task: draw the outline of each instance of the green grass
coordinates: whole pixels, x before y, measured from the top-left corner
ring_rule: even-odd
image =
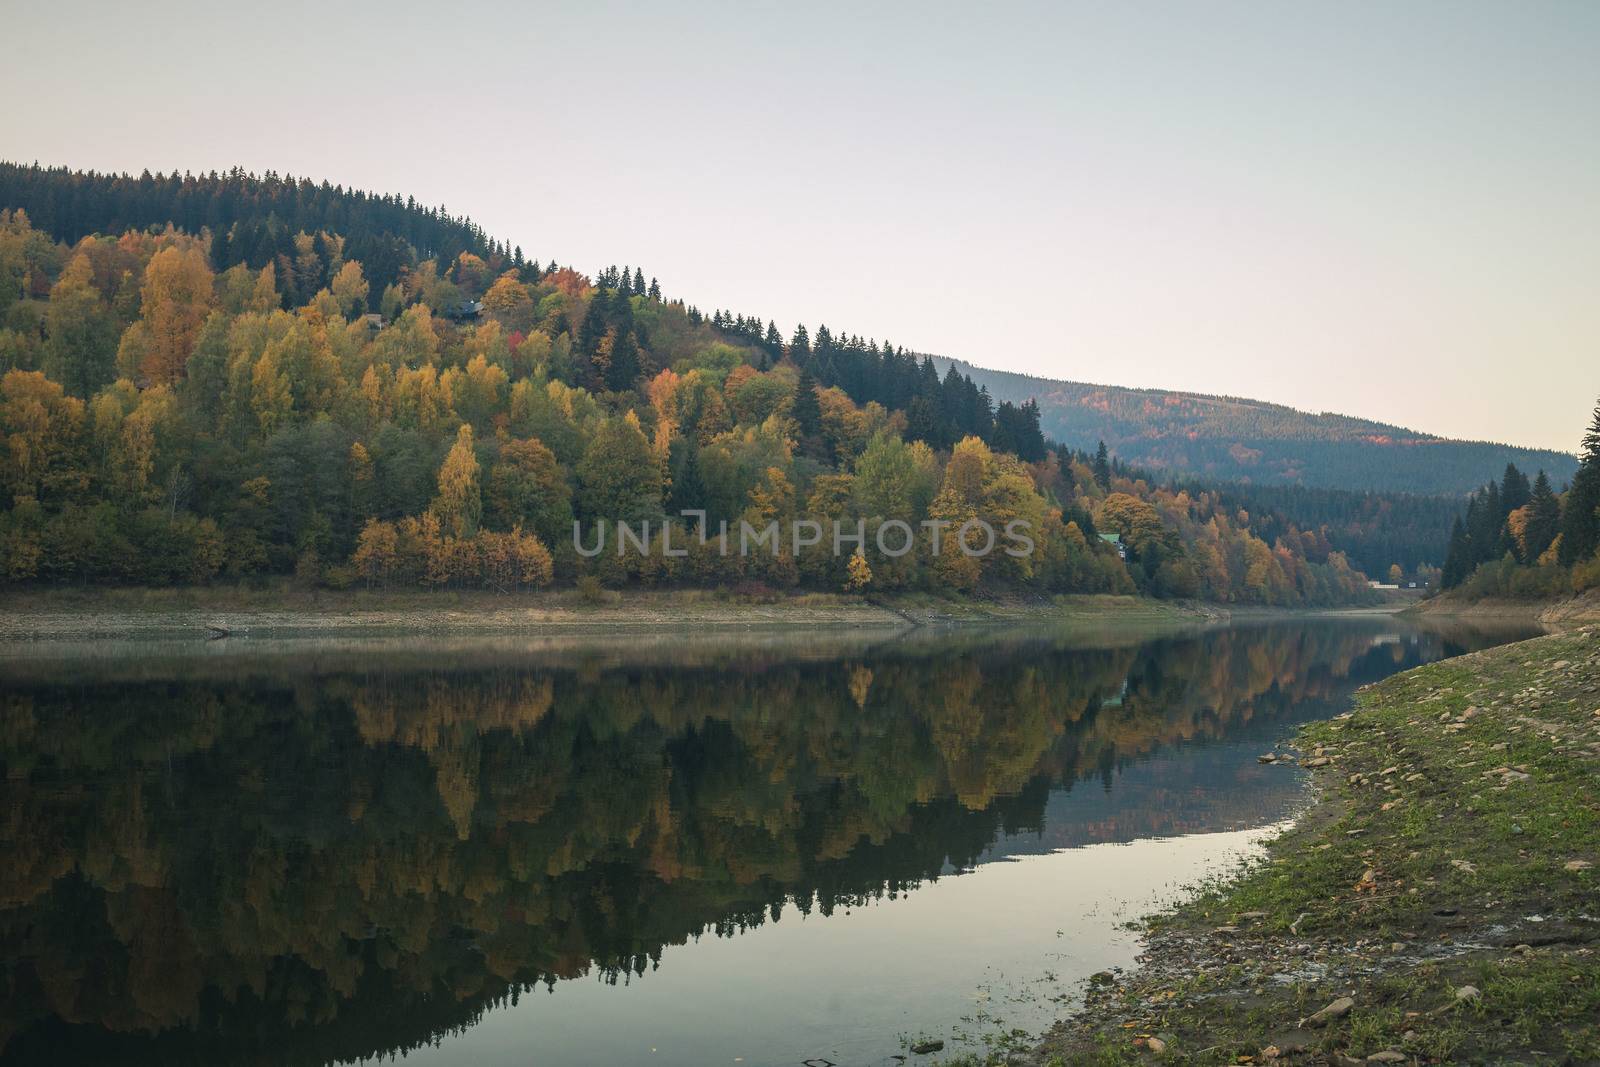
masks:
[[[1395,1049],[1416,1062],[1600,1062],[1600,645],[1593,631],[1539,639],[1443,662],[1394,677],[1360,694],[1352,714],[1305,728],[1299,742],[1307,758],[1320,751],[1332,762],[1316,771],[1321,799],[1298,825],[1271,845],[1267,859],[1234,877],[1200,888],[1186,905],[1148,921],[1152,949],[1146,966],[1120,984],[1090,992],[1087,1012],[1060,1028],[1047,1047],[1069,1064],[1151,1061],[1141,1035],[1162,1034],[1168,1060],[1202,1063],[1242,1063],[1338,996],[1351,995],[1356,1005],[1347,1017],[1304,1033],[1309,1050],[1332,1060]],[[1471,984],[1480,994],[1457,1002],[1456,990]]]

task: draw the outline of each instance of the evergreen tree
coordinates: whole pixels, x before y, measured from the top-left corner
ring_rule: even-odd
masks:
[[[795,420],[802,436],[820,435],[822,429],[820,407],[816,391],[816,381],[808,369],[802,369],[798,382],[791,415]]]
[[[1464,525],[1459,515],[1454,521],[1449,539],[1447,553],[1441,575],[1441,587],[1447,590],[1459,586],[1473,568],[1467,558],[1469,553]]]
[[[808,333],[804,324],[800,324],[796,328],[790,342],[789,353],[789,358],[798,365],[804,367],[809,361],[812,355],[810,342]]]
[[[1491,481],[1468,508],[1467,534],[1470,550],[1470,567],[1500,558],[1501,535],[1505,522],[1505,514],[1502,508],[1498,483]]]
[[[586,358],[594,356],[609,325],[610,302],[607,296],[607,289],[597,288],[590,302],[579,329],[577,347],[580,354]]]
[[[1524,533],[1526,563],[1535,564],[1560,532],[1560,501],[1553,492],[1546,474],[1541,469],[1536,477],[1530,494],[1528,519]]]
[[[669,466],[672,472],[672,484],[669,495],[668,508],[669,514],[676,515],[685,510],[705,510],[707,494],[699,459],[699,448],[690,436],[678,436],[673,439],[669,456]]]
[[[612,392],[623,392],[633,388],[640,371],[639,350],[634,334],[631,330],[617,335],[612,346],[610,362],[606,370],[606,385]]]
[[[1600,463],[1600,403],[1597,403],[1592,416],[1592,421],[1581,442],[1580,451],[1580,458],[1581,462],[1593,464]]]
[[[928,443],[930,447],[937,449],[946,447],[947,443],[941,429],[937,409],[933,401],[926,395],[920,395],[913,398],[907,410],[907,420],[906,437],[910,440],[920,440]]]
[[[1111,474],[1108,449],[1105,443],[1102,439],[1098,444],[1093,463],[1093,471],[1096,482],[1104,489],[1109,489]]]
[[[1597,541],[1597,527],[1600,523],[1595,510],[1600,507],[1600,465],[1585,463],[1579,469],[1562,501],[1560,562],[1565,566],[1584,561],[1595,553]]]
[[[1501,505],[1507,514],[1520,508],[1529,502],[1531,490],[1529,480],[1514,464],[1508,462],[1503,475],[1500,490],[1500,499]]]
[[[1586,561],[1595,554],[1600,541],[1600,405],[1596,406],[1592,421],[1582,441],[1579,469],[1563,501],[1562,511],[1560,561],[1565,565]]]

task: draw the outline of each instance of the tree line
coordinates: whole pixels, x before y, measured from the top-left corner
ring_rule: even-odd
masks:
[[[1452,527],[1442,577],[1444,589],[1461,589],[1468,596],[1546,597],[1600,586],[1600,409],[1599,404],[1581,443],[1579,467],[1569,486],[1558,494],[1542,469],[1532,481],[1514,465],[1508,465],[1499,482],[1492,481],[1470,497],[1463,517],[1458,515]]]

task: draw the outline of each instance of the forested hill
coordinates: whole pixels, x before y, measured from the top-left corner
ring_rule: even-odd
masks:
[[[942,373],[952,367],[986,389],[996,401],[1038,402],[1042,431],[1062,443],[1078,449],[1093,449],[1101,439],[1121,461],[1179,481],[1190,475],[1209,481],[1248,481],[1259,484],[1419,493],[1466,494],[1509,463],[1530,471],[1544,470],[1557,487],[1570,479],[1578,467],[1571,454],[1484,442],[1447,439],[1396,426],[1335,414],[1311,414],[1287,406],[1246,399],[1048,379],[978,367],[963,361],[934,357]]]
[[[344,237],[343,254],[362,263],[366,280],[381,294],[417,256],[449,263],[465,251],[484,258],[497,252],[521,265],[523,253],[496,244],[468,218],[451,216],[444,207],[423,205],[409,197],[381,194],[269,172],[259,177],[239,169],[198,175],[150,173],[135,176],[0,162],[0,206],[25,210],[33,227],[71,245],[86,236],[172,226],[187,233],[211,232],[211,264],[218,271],[241,261],[257,267],[278,255],[296,256],[295,235],[330,233]]]
[[[591,275],[534,260],[445,211],[307,181],[238,175],[112,177],[12,166],[0,191],[0,581],[186,583],[290,576],[301,585],[511,588],[551,584],[843,589],[1129,593],[1266,604],[1341,603],[1371,595],[1329,524],[1300,522],[1289,499],[1252,514],[1200,486],[1162,487],[1105,458],[1047,445],[1033,403],[996,402],[973,382],[899,348],[820,325],[783,336],[770,319],[685,306],[637,268],[608,267]],[[1030,529],[1032,549],[971,553],[939,531]],[[853,554],[775,531],[870,529]],[[575,521],[593,536],[622,521],[636,533],[633,552],[617,534],[598,557],[574,544]],[[744,531],[771,528],[773,540],[749,553]],[[914,542],[873,540],[883,528],[915,531]],[[726,521],[734,551],[714,532]]]
[[[1120,461],[1163,478],[1423,493],[1466,494],[1509,463],[1546,474],[1559,487],[1576,471],[1576,458],[1563,453],[1444,439],[1395,426],[1338,415],[1317,415],[1253,400],[1042,379],[934,357],[942,380],[954,364],[961,380],[930,383],[915,358],[819,327],[814,340],[800,329],[801,357],[821,385],[837,385],[856,398],[907,411],[921,436],[947,446],[965,432],[988,437],[977,387],[984,387],[994,403],[1007,402],[997,444],[1023,455],[1040,447],[1020,411],[1026,400],[1037,400],[1042,433],[1074,449],[1090,451],[1103,439]],[[208,256],[213,269],[334,259],[358,261],[371,291],[367,309],[380,311],[380,296],[418,260],[452,264],[463,253],[506,265],[532,280],[541,268],[523,249],[491,238],[468,218],[405,198],[272,173],[257,177],[236,168],[223,173],[122,175],[0,162],[0,206],[25,209],[32,227],[70,245],[89,235],[172,226],[189,234],[210,233]],[[779,356],[785,348],[770,322],[718,312],[711,324]],[[304,303],[327,278],[305,279],[280,269],[276,282],[286,307]],[[341,237],[339,255],[328,255],[327,235]]]

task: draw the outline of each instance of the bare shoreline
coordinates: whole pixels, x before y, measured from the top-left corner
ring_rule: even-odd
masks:
[[[628,591],[591,602],[567,592],[502,596],[485,593],[302,592],[286,590],[110,590],[29,591],[0,598],[0,645],[20,643],[192,638],[320,638],[413,635],[596,635],[773,630],[905,629],[914,627],[1094,622],[1188,624],[1227,618],[1225,610],[1127,597],[1096,596],[1019,599],[952,600],[916,595],[870,598],[817,594],[751,599],[697,591]]]

